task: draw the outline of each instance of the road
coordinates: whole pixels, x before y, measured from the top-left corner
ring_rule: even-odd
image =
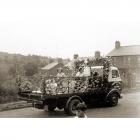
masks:
[[[132,92],[134,93],[123,94],[123,99],[119,100],[119,104],[115,107],[94,107],[90,109],[89,108],[86,112],[88,118],[139,118],[140,116],[140,92]],[[42,110],[37,109],[30,107],[31,108],[26,108],[22,109],[12,110],[8,111],[0,112],[0,118],[70,118],[70,116],[67,116],[64,112],[63,110],[57,110],[54,112],[48,113],[50,112],[45,112]]]

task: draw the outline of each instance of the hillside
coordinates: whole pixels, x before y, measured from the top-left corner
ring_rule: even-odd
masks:
[[[19,75],[23,76],[26,78],[31,77],[37,74],[40,68],[43,67],[48,64],[54,61],[55,61],[55,59],[48,57],[41,56],[35,55],[30,55],[26,56],[19,54],[11,54],[3,52],[0,52],[0,103],[10,102],[18,100],[17,99],[17,93],[16,80],[16,76]]]

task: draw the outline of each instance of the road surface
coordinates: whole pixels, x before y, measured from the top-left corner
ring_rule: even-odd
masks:
[[[86,113],[88,118],[139,118],[140,116],[140,92],[132,92],[134,93],[123,94],[123,99],[121,99],[119,100],[119,104],[115,107],[94,107],[85,111],[88,113]],[[62,109],[60,112],[59,110],[55,110],[57,111],[51,113],[47,112],[45,112],[42,110],[36,109],[31,107],[29,108],[20,109],[12,110],[8,111],[0,112],[0,118],[70,118],[70,116],[67,116]]]

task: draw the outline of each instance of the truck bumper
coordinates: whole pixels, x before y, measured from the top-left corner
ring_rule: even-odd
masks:
[[[43,102],[41,101],[33,101],[33,107],[40,109],[43,109],[44,107]]]
[[[124,98],[123,97],[123,95],[120,95],[120,99]]]

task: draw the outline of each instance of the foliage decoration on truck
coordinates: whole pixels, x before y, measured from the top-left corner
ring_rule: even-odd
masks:
[[[79,93],[87,92],[94,89],[94,88],[98,88],[104,86],[108,83],[108,78],[109,72],[111,65],[111,59],[109,58],[100,58],[102,59],[92,60],[87,59],[86,61],[82,60],[76,60],[74,64],[75,64],[72,74],[68,76],[63,73],[61,78],[61,72],[60,70],[59,76],[54,77],[50,76],[51,77],[42,76],[40,82],[41,80],[39,89],[41,93],[46,94],[62,94],[77,93],[81,92]],[[20,80],[22,79],[18,78],[17,83],[18,86],[21,91],[27,91],[32,90],[32,86],[31,82],[24,80]],[[103,66],[103,74],[101,75],[97,72],[92,73],[90,69],[93,66],[98,64]],[[84,73],[86,73],[87,74],[85,76]],[[86,72],[85,71],[86,68]],[[88,74],[89,72],[89,76]],[[63,77],[64,76],[66,77]]]

